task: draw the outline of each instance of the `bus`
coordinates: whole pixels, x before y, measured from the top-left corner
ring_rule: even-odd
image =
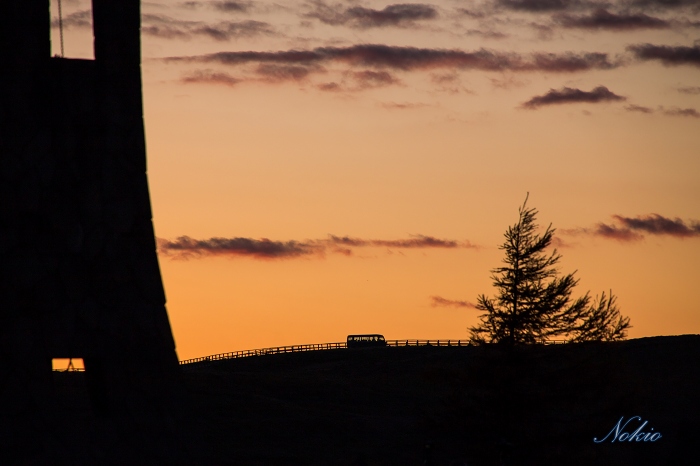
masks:
[[[347,347],[350,348],[381,347],[386,346],[386,341],[383,335],[377,334],[365,334],[361,335],[348,335],[347,340]]]

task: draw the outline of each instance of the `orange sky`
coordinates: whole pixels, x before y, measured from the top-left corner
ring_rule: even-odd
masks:
[[[478,293],[492,294],[490,270],[500,264],[503,231],[517,220],[517,209],[528,191],[540,224],[557,227],[562,273],[578,270],[578,294],[613,290],[623,313],[631,317],[630,337],[700,332],[700,311],[695,294],[700,277],[700,79],[699,5],[697,1],[625,0],[602,7],[598,3],[549,0],[440,1],[425,3],[385,3],[374,1],[220,1],[183,2],[165,1],[143,3],[143,74],[149,175],[156,233],[165,246],[186,235],[195,247],[185,259],[174,249],[160,251],[170,319],[181,359],[248,348],[345,340],[347,333],[383,333],[387,338],[464,339],[479,311],[435,300],[474,302]],[[88,0],[64,0],[65,54],[69,57],[91,57]]]

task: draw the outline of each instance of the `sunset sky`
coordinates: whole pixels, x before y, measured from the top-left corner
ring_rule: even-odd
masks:
[[[243,349],[295,344],[343,341],[348,333],[382,333],[389,339],[466,339],[480,312],[472,308],[478,294],[493,295],[489,270],[501,264],[503,233],[514,221],[527,193],[542,227],[554,224],[562,274],[578,270],[576,296],[612,290],[624,315],[631,317],[630,338],[700,332],[700,2],[696,0],[504,0],[401,3],[370,1],[163,1],[142,3],[144,107],[150,188],[169,316],[181,359]],[[89,0],[63,0],[65,57],[92,57]],[[59,54],[57,26],[52,29],[53,51]],[[57,0],[52,0],[52,15],[57,18]]]

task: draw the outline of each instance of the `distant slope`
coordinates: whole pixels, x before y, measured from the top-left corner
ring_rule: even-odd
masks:
[[[700,465],[697,454],[700,414],[700,335],[645,338],[621,342],[523,347],[510,351],[500,347],[411,347],[352,350],[346,349],[254,357],[184,366],[183,377],[191,403],[188,429],[196,464],[285,465],[422,465],[425,458],[426,443],[432,444],[432,465]],[[656,442],[594,444],[593,437],[604,437],[621,418],[639,415],[663,437]]]

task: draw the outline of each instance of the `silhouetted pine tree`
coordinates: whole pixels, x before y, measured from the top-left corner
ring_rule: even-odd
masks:
[[[625,338],[626,330],[630,327],[629,318],[623,318],[615,304],[615,296],[602,294],[592,306],[589,294],[572,301],[571,294],[578,281],[574,276],[575,272],[559,277],[556,266],[561,257],[555,248],[549,255],[545,250],[550,245],[555,231],[550,224],[542,235],[536,234],[539,225],[535,223],[537,212],[534,208],[527,208],[527,198],[519,210],[519,221],[505,232],[505,241],[499,248],[505,251],[504,266],[491,270],[493,283],[498,292],[494,299],[480,294],[476,308],[486,312],[480,316],[480,324],[470,328],[471,340],[476,343],[494,343],[521,344],[542,343],[558,337],[573,342],[592,340],[617,340]]]
[[[623,317],[615,303],[617,298],[611,292],[607,296],[604,291],[598,299],[597,295],[593,304],[585,309],[584,313],[580,315],[572,315],[568,317],[568,332],[567,337],[568,341],[573,342],[590,341],[594,340],[601,341],[609,341],[620,340],[626,338],[627,331],[631,326],[629,317]]]

